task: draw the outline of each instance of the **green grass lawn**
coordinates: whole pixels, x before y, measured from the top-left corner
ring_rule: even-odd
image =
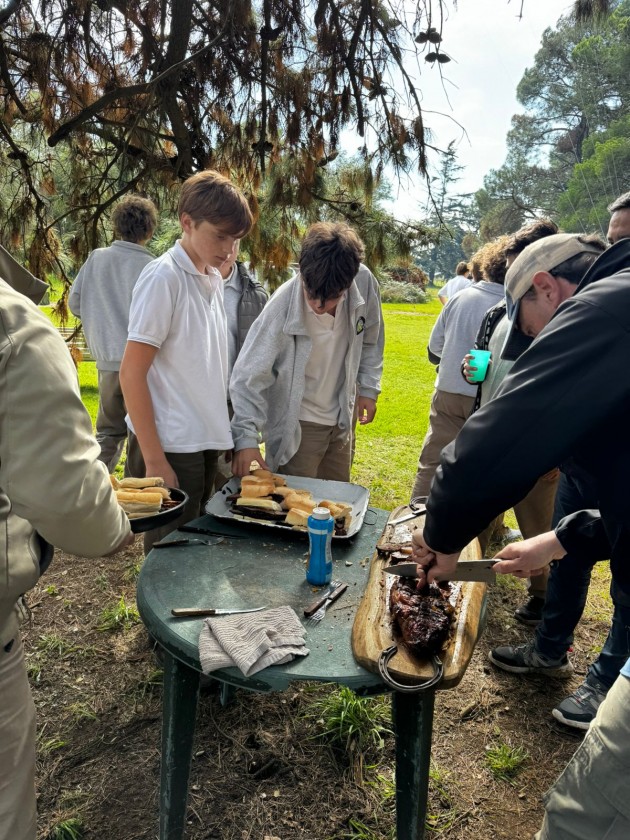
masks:
[[[357,441],[353,480],[370,488],[372,505],[388,509],[408,501],[422,443],[427,427],[430,401],[435,379],[435,367],[428,361],[426,349],[431,330],[441,306],[438,300],[426,304],[387,304],[383,306],[386,332],[385,355],[382,390],[374,423],[357,429]]]

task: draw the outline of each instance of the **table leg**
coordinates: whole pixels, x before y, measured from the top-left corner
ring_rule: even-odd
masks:
[[[394,692],[392,699],[392,715],[396,740],[396,820],[398,840],[422,840],[425,835],[425,824],[427,807],[435,691],[428,691],[423,693],[409,694]]]
[[[188,787],[199,687],[199,672],[183,664],[165,651],[162,726],[160,809],[160,840],[183,840],[185,827]]]

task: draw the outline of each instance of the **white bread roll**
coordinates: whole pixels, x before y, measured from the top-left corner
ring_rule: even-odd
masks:
[[[285,521],[288,524],[294,527],[307,527],[309,514],[308,512],[294,508],[291,508],[287,513]]]
[[[161,507],[163,498],[162,494],[158,492],[140,491],[117,490],[116,495],[119,503],[126,502],[134,502],[145,505]]]
[[[120,488],[129,489],[140,489],[148,487],[163,486],[165,481],[160,477],[155,477],[135,478],[129,477],[121,480],[119,483]]]
[[[274,486],[273,482],[246,482],[244,478],[241,485],[241,495],[251,498],[259,498],[269,496],[274,492]]]
[[[236,504],[237,507],[257,507],[277,513],[282,513],[282,506],[274,500],[256,497],[246,497],[242,496],[237,499]]]
[[[304,511],[310,514],[316,505],[315,501],[310,497],[298,495],[289,495],[283,500],[282,507],[289,510],[294,509]]]
[[[250,477],[254,477],[262,479],[269,481],[273,481],[273,475],[270,470],[261,469],[257,469],[250,473],[250,476],[246,476],[246,478]]]

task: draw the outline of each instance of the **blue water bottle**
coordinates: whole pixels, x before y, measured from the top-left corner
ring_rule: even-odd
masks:
[[[331,544],[334,525],[334,521],[329,510],[322,507],[315,507],[307,521],[310,549],[306,578],[307,582],[316,586],[322,586],[329,583],[332,578],[332,563]]]

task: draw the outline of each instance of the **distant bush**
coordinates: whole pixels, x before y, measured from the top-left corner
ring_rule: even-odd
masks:
[[[411,266],[395,266],[386,268],[384,273],[392,280],[401,283],[407,283],[425,288],[429,282],[429,276],[419,266],[413,265]]]
[[[406,282],[400,282],[390,279],[385,279],[380,282],[381,298],[383,302],[396,303],[426,303],[430,300],[428,295],[421,286]]]

